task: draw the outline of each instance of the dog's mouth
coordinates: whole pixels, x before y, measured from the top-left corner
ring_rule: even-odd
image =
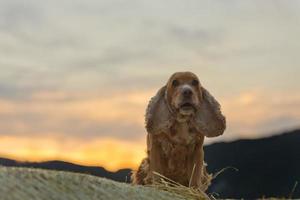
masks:
[[[195,108],[195,106],[191,103],[187,102],[185,103],[184,103],[180,105],[180,109],[186,110],[190,110]]]

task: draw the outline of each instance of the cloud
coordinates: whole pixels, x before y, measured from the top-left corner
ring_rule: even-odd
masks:
[[[148,100],[154,93],[152,90],[145,92],[138,92],[110,94],[102,96],[86,93],[67,94],[60,92],[37,93],[25,101],[14,101],[2,99],[0,102],[0,125],[0,134],[9,135],[41,135],[50,133],[79,138],[83,140],[88,140],[100,137],[109,137],[127,140],[137,140],[145,136],[144,123],[144,111]]]
[[[40,24],[43,18],[43,14],[42,7],[38,6],[31,1],[26,1],[26,3],[21,1],[16,1],[12,0],[14,1],[0,1],[0,30],[3,29],[9,30],[13,32],[14,31],[22,29],[25,26],[37,25]]]
[[[251,138],[264,137],[287,130],[298,128],[300,127],[300,97],[299,93],[266,91],[258,88],[250,91],[245,91],[237,95],[224,97],[220,99],[223,110],[227,118],[227,129],[224,135],[219,138],[213,139],[209,142],[224,140],[234,140],[238,138]]]
[[[269,82],[275,79],[285,79],[285,83],[277,82],[277,86],[286,87],[280,85],[296,85],[296,78],[287,78],[299,72],[297,68],[299,61],[296,56],[298,46],[296,42],[299,30],[294,21],[300,18],[294,8],[298,4],[269,1],[269,3],[259,2],[241,2],[233,1],[226,5],[219,1],[191,1],[187,6],[178,1],[160,2],[135,1],[127,4],[121,1],[107,2],[103,1],[99,2],[90,1],[84,2],[61,1],[58,5],[56,2],[30,1],[24,5],[18,1],[1,1],[3,10],[23,17],[7,15],[5,21],[14,20],[18,23],[10,23],[18,29],[9,30],[5,28],[1,30],[0,51],[6,56],[0,60],[1,74],[5,73],[5,83],[21,86],[26,90],[31,87],[38,86],[42,91],[45,87],[87,90],[92,86],[106,85],[114,90],[121,85],[125,89],[135,87],[137,80],[142,87],[149,87],[158,86],[157,81],[163,82],[173,71],[188,69],[197,72],[215,88],[221,91],[224,84],[228,90],[249,88],[255,84],[261,84],[273,87]],[[232,77],[240,83],[231,89]],[[259,76],[254,84],[251,76]],[[23,22],[27,21],[40,20],[41,23],[33,22]],[[138,79],[148,80],[147,83]],[[120,6],[113,6],[116,2]],[[282,73],[282,66],[286,68]],[[271,68],[274,73],[269,73]]]
[[[151,96],[155,94],[155,89],[147,91],[137,91],[98,95],[94,93],[77,93],[51,92],[37,93],[26,101],[22,101],[0,100],[0,106],[1,127],[0,133],[12,135],[41,135],[49,133],[56,133],[66,136],[70,136],[84,140],[89,140],[94,138],[109,137],[125,140],[139,140],[145,137],[144,122],[144,114],[147,103]],[[241,137],[248,137],[252,138],[262,136],[263,134],[299,126],[300,112],[299,107],[300,97],[297,93],[292,94],[280,92],[264,91],[260,89],[249,91],[245,91],[237,95],[218,97],[228,121],[228,133],[218,139],[235,139]]]

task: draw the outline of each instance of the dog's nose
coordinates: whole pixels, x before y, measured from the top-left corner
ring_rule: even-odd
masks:
[[[192,93],[191,89],[187,88],[184,88],[182,92],[183,96],[186,97],[191,97],[193,93]]]

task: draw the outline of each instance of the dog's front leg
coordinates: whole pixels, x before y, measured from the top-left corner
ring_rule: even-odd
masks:
[[[189,187],[199,188],[201,185],[201,180],[202,170],[204,158],[203,144],[196,144],[196,145],[190,156],[189,155],[187,170],[188,170],[189,182]]]
[[[165,162],[166,162],[163,158],[163,151],[161,145],[157,139],[157,136],[152,134],[148,134],[147,141],[147,146],[149,161],[149,173],[147,178],[148,180],[148,182],[152,183],[155,177],[158,177],[152,172],[156,172],[160,174],[163,174],[164,172],[163,170],[165,166]]]

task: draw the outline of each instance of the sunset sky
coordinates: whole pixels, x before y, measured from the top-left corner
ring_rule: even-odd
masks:
[[[81,164],[103,166],[111,171],[126,167],[135,168],[145,153],[145,143],[144,114],[148,101],[160,87],[164,85],[171,74],[177,71],[192,71],[198,75],[202,84],[218,99],[227,118],[228,127],[224,135],[218,138],[207,140],[207,144],[218,141],[229,141],[241,138],[256,138],[263,137],[300,127],[300,1],[272,0],[187,0],[150,0],[84,0],[80,1],[68,0],[0,0],[0,156],[21,160],[37,161],[57,159],[69,161]]]

